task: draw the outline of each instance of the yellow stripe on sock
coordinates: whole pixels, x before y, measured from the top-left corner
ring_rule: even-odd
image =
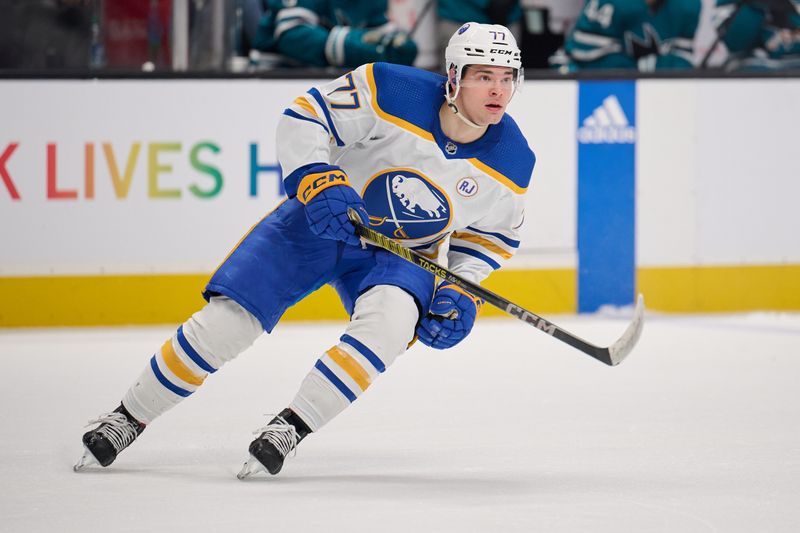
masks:
[[[333,347],[325,353],[348,374],[358,385],[363,392],[371,384],[371,378],[364,368],[353,358],[348,354],[337,347]]]
[[[166,364],[170,371],[183,381],[192,385],[199,386],[203,384],[205,376],[201,377],[196,376],[178,357],[172,345],[172,340],[170,339],[163,345],[161,350],[162,356]]]

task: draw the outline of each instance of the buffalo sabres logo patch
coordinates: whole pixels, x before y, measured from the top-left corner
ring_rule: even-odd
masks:
[[[392,168],[384,170],[370,178],[363,190],[362,196],[370,213],[369,222],[372,227],[383,234],[396,239],[422,239],[438,234],[449,225],[452,217],[450,201],[444,191],[438,187],[425,175],[415,170],[407,168]]]

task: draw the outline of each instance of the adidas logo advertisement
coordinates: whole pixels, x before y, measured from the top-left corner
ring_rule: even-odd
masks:
[[[610,95],[603,100],[602,104],[595,109],[590,116],[585,118],[582,125],[578,130],[578,142],[586,144],[630,144],[635,142],[636,138],[635,128],[630,123],[616,95]]]
[[[578,212],[577,239],[579,253],[578,284],[578,308],[580,312],[596,312],[602,305],[632,306],[636,283],[636,199],[637,93],[635,80],[601,81],[586,80],[579,82],[577,125]],[[614,236],[614,247],[608,245],[610,235]]]

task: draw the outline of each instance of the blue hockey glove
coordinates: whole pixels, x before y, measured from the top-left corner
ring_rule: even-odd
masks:
[[[362,222],[366,223],[368,217],[363,200],[350,185],[346,173],[336,167],[330,167],[326,171],[305,175],[298,186],[297,199],[305,205],[305,211],[309,226],[313,233],[323,238],[343,241],[351,245],[359,245],[360,241],[347,214],[348,208],[354,208],[361,216]]]
[[[416,332],[420,341],[427,346],[437,349],[446,349],[455,346],[470,333],[477,315],[484,301],[467,293],[455,285],[443,282],[438,287],[429,310],[429,315],[421,320]]]

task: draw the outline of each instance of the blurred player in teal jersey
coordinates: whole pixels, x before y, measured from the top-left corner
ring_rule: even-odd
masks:
[[[724,68],[731,70],[741,69],[754,70],[793,69],[800,68],[800,0],[717,0],[717,8],[715,13],[716,31],[730,53]]]
[[[386,18],[387,0],[267,0],[268,9],[260,22],[253,44],[257,50],[282,54],[300,65],[321,67],[329,66],[353,68],[365,63],[376,61],[412,65],[418,51],[416,44],[392,22]]]
[[[693,68],[693,41],[697,29],[701,7],[701,0],[588,0],[575,26],[566,38],[564,47],[551,59],[551,63],[564,73],[584,69],[637,69],[641,71]]]

